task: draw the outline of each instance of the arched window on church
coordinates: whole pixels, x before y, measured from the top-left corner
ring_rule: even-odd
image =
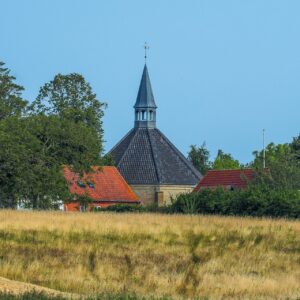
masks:
[[[146,113],[143,109],[142,114],[142,120],[146,120]]]
[[[140,119],[139,118],[139,112],[137,111],[136,110],[135,115],[136,120]]]
[[[153,119],[153,112],[151,109],[149,112],[149,120],[152,121]]]

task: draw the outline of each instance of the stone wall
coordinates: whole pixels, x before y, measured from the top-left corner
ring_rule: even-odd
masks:
[[[156,204],[161,205],[170,204],[171,202],[171,197],[173,196],[174,197],[179,194],[183,193],[190,192],[193,190],[194,186],[186,185],[130,185],[141,201],[143,205],[151,205]]]

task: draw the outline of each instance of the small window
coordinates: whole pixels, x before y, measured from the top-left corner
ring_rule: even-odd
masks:
[[[78,186],[82,188],[85,188],[86,187],[84,183],[80,180],[78,180],[77,183]]]
[[[145,111],[142,111],[142,120],[145,120],[146,118],[146,116]]]
[[[95,184],[89,181],[87,181],[87,185],[91,188],[94,189],[95,186],[93,185]]]
[[[149,118],[151,122],[153,119],[153,111],[150,111],[149,114]]]

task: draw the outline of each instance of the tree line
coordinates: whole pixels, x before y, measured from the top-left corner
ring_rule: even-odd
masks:
[[[102,120],[104,113],[105,104],[99,100],[89,84],[81,74],[73,73],[67,75],[57,74],[51,81],[44,84],[40,89],[38,95],[31,104],[22,97],[23,87],[16,83],[16,79],[4,63],[0,61],[0,207],[7,207],[14,208],[18,205],[35,209],[42,209],[57,208],[60,202],[70,198],[69,190],[62,173],[64,165],[68,165],[75,171],[80,173],[94,165],[101,166],[103,162],[101,158],[103,151],[103,131]]]
[[[20,205],[27,208],[40,209],[56,209],[61,202],[71,199],[68,186],[63,175],[63,168],[66,164],[74,171],[81,174],[85,171],[91,171],[90,167],[94,165],[100,166],[114,164],[110,156],[103,156],[103,127],[102,121],[106,104],[100,101],[90,85],[81,74],[73,73],[65,75],[59,74],[41,87],[36,98],[30,103],[23,98],[24,87],[16,83],[16,79],[4,63],[0,61],[0,208],[14,208]],[[212,169],[236,169],[248,167],[256,169],[256,177],[247,190],[234,193],[222,190],[210,191],[180,195],[166,211],[171,212],[238,214],[242,211],[258,215],[284,215],[294,216],[300,201],[299,193],[300,187],[300,134],[287,144],[278,144],[270,143],[266,148],[266,159],[267,173],[262,167],[263,151],[254,151],[254,160],[248,164],[243,165],[230,154],[219,150],[215,159],[211,160],[209,151],[204,143],[200,146],[192,145],[187,157],[199,171],[203,174]],[[281,208],[280,203],[286,204],[286,209]],[[273,203],[268,195],[272,195]],[[270,212],[269,207],[275,208]]]
[[[263,171],[263,150],[253,152],[254,158],[249,164],[242,164],[237,160],[233,158],[231,154],[225,153],[219,149],[216,157],[212,162],[210,159],[210,153],[204,142],[200,147],[192,145],[188,154],[188,158],[197,170],[198,170],[204,175],[209,170],[240,169],[247,168],[251,168],[255,170],[257,175],[256,179],[256,183],[262,181],[266,183],[271,187],[275,189],[300,189],[300,133],[298,136],[293,138],[291,142],[283,144],[277,144],[271,143],[266,146],[265,151],[265,164],[268,172]]]

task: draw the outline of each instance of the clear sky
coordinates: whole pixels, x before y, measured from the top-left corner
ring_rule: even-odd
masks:
[[[150,46],[148,66],[155,99],[158,106],[158,127],[185,155],[191,144],[201,144],[205,141],[214,158],[219,147],[244,163],[252,160],[252,151],[262,147],[262,129],[266,128],[266,141],[278,143],[288,142],[300,132],[300,0],[218,0],[189,0],[183,1],[169,0],[108,0],[0,0],[0,60],[4,61],[26,90],[23,96],[31,102],[37,95],[39,87],[59,73],[79,72],[89,81],[100,99],[108,103],[104,121],[106,150],[110,149],[133,125],[133,108],[144,63],[143,45],[146,40]]]

